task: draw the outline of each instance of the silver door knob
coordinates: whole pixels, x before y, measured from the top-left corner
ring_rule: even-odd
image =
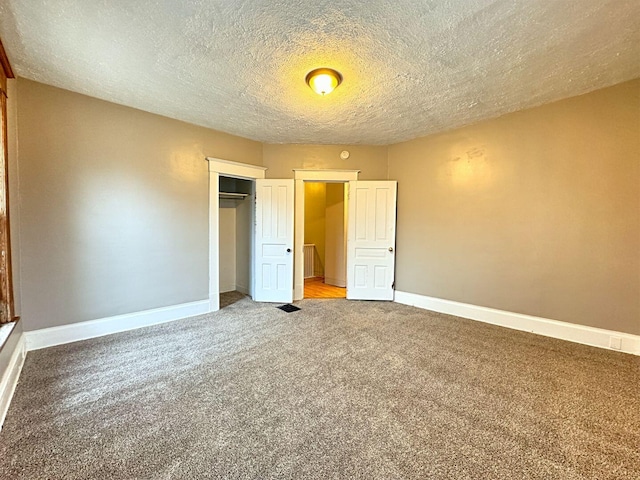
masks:
[[[394,250],[393,247],[389,247],[388,251],[389,250],[391,252],[395,251]]]

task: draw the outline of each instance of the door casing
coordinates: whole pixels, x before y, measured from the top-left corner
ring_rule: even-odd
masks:
[[[209,311],[219,311],[219,179],[220,175],[251,180],[264,179],[267,168],[211,157],[207,157],[209,173]],[[360,170],[328,170],[294,169],[294,296],[294,300],[302,300],[304,296],[304,181],[310,181],[329,183],[346,183],[358,180]],[[255,274],[252,260],[252,268],[251,275],[253,280]]]
[[[219,176],[224,176],[252,180],[265,178],[266,167],[256,166],[207,156],[209,175],[209,312],[218,311],[220,307],[219,300],[220,289],[219,280]],[[252,294],[255,275],[253,261],[251,261],[251,277],[249,285]],[[254,235],[251,237],[251,252],[253,252],[253,243]]]
[[[304,181],[310,181],[328,183],[345,183],[358,180],[359,170],[326,170],[294,169],[295,190],[294,227],[294,301],[304,299],[304,233],[305,205],[304,198],[305,194]]]

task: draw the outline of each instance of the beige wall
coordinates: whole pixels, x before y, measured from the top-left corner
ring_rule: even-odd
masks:
[[[260,165],[262,157],[262,144],[26,80],[18,79],[18,120],[21,212],[20,225],[22,272],[22,310],[25,331],[206,299],[208,295],[208,176],[205,155]]]
[[[236,211],[234,200],[220,200],[219,217],[219,285],[220,293],[234,291],[236,287]]]
[[[446,133],[389,146],[389,178],[398,180],[398,217],[396,283],[398,290],[640,335],[640,79],[620,85]]]
[[[326,184],[326,198],[325,221],[326,228],[325,239],[325,283],[341,287],[346,287],[346,205],[344,201],[345,195],[345,184],[339,183],[334,183],[330,184]]]
[[[387,146],[351,146],[329,145],[297,145],[263,144],[263,165],[268,168],[266,174],[267,178],[293,178],[293,169],[327,169],[360,170],[359,180],[382,180],[387,179]],[[339,153],[344,150],[348,150],[351,154],[349,159],[342,160]]]
[[[640,80],[442,134],[387,147],[262,144],[21,79],[9,84],[9,163],[14,273],[17,297],[26,330],[76,322],[207,298],[208,231],[207,172],[204,155],[268,166],[267,178],[292,178],[292,169],[359,169],[361,180],[394,178],[399,181],[397,265],[396,284],[399,290],[616,330],[640,334],[640,160]],[[352,153],[346,162],[338,157],[344,148]]]
[[[237,203],[236,210],[236,290],[246,294],[250,293],[252,288],[250,284],[251,278],[252,243],[253,227],[253,217],[252,215],[255,196],[250,196]]]
[[[315,244],[316,248],[316,254],[314,272],[317,276],[324,276],[326,229],[326,183],[305,182],[305,199],[304,244]]]

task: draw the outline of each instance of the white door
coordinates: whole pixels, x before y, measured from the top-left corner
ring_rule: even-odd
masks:
[[[294,231],[293,227],[294,213],[294,179],[256,179],[256,205],[255,266],[254,270],[255,280],[253,300],[257,301],[287,303],[293,302],[293,253]]]
[[[393,300],[395,259],[396,201],[397,181],[349,181],[347,263],[347,298],[357,300]]]

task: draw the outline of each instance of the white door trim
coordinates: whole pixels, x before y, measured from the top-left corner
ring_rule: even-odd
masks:
[[[361,170],[329,170],[307,169],[294,169],[295,190],[294,227],[294,300],[302,300],[304,297],[304,222],[305,214],[304,191],[304,182],[309,181],[329,183],[346,183],[357,180]]]
[[[334,182],[339,183],[357,180],[360,170],[332,170],[322,169],[318,170],[310,169],[294,169],[294,179],[299,180],[323,182],[329,183]]]
[[[219,179],[220,175],[237,178],[247,179],[252,180],[265,178],[266,167],[252,165],[211,157],[205,157],[208,162],[209,180],[209,311],[215,311],[219,310],[219,295],[220,291],[219,280]],[[252,280],[254,275],[252,270],[251,276]]]

